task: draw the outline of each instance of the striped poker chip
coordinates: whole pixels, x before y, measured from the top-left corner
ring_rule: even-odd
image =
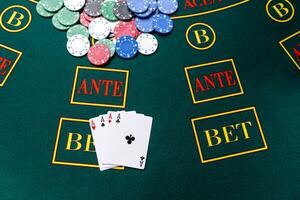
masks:
[[[116,2],[115,6],[113,8],[113,12],[118,19],[123,20],[130,20],[133,16],[132,12],[128,9],[127,1],[123,0]]]
[[[151,16],[152,17],[144,18],[139,18],[137,17],[135,21],[135,24],[138,30],[144,33],[148,33],[153,31],[154,30],[153,21],[153,17]]]
[[[155,14],[157,15],[153,16],[153,24],[154,30],[158,32],[158,33],[165,34],[170,33],[173,29],[174,25],[172,20],[168,15],[162,14]]]
[[[63,8],[57,13],[58,15],[58,19],[60,23],[66,26],[69,26],[74,24],[78,21],[80,17],[79,12],[71,11],[69,10],[65,7]]]
[[[107,46],[110,50],[110,57],[112,57],[114,55],[115,51],[115,44],[112,40],[106,39],[101,39],[103,40],[99,40],[95,43],[98,44],[103,44]]]
[[[91,23],[89,25],[89,33],[93,38],[98,39],[103,39],[107,37],[110,33],[110,27],[108,22],[105,18],[101,17],[98,17],[91,21]]]
[[[115,27],[114,30],[114,35],[116,38],[117,39],[123,36],[127,35],[128,36],[132,36],[130,37],[136,38],[138,34],[138,29],[137,31],[136,27],[133,22],[129,22],[119,21]]]
[[[40,2],[45,9],[50,12],[57,12],[59,10],[63,7],[63,0],[40,0]]]
[[[154,53],[155,53],[158,48],[158,42],[155,36],[151,34],[146,33],[142,33],[141,36],[140,34],[136,40],[138,44],[138,50],[141,54],[146,55],[150,55]]]
[[[52,20],[52,24],[56,29],[61,30],[68,30],[70,26],[66,26],[60,23],[58,19],[58,13],[57,13],[53,15]]]
[[[110,57],[110,51],[108,47],[106,45],[102,44],[95,44],[89,49],[87,57],[90,62],[95,65],[102,65],[108,62],[108,61]]]
[[[117,38],[116,45],[116,52],[121,58],[128,59],[132,58],[137,54],[138,50],[138,44],[136,40],[133,37],[129,36],[123,36],[118,39]]]
[[[54,13],[50,12],[45,9],[41,3],[41,1],[39,1],[36,6],[36,10],[39,15],[43,17],[51,17],[55,14]]]
[[[81,9],[85,4],[85,0],[64,0],[64,6],[70,10],[73,11],[77,11]]]
[[[90,43],[87,37],[86,37],[82,35],[75,35],[68,39],[67,45],[67,49],[68,51],[72,56],[79,57],[86,55],[88,52],[90,47]]]
[[[158,6],[158,10],[162,13],[167,14],[172,14],[176,12],[178,8],[178,1],[176,0],[158,0],[157,2]]]
[[[67,33],[67,37],[69,40],[72,36],[77,35],[82,35],[88,38],[89,38],[89,34],[88,30],[85,26],[78,24],[77,24],[73,26],[68,29]]]
[[[101,14],[101,3],[105,0],[87,0],[85,5],[84,8],[84,12],[90,16],[95,17],[100,16]]]
[[[80,22],[83,26],[88,27],[89,27],[90,21],[87,20],[84,15],[84,13],[83,11],[80,15]]]
[[[146,9],[148,9],[150,5],[149,0],[127,0],[128,8],[132,11],[136,13],[142,13],[146,11],[148,10]]]
[[[154,13],[157,9],[158,5],[157,7],[157,0],[149,0],[149,5],[150,3],[148,10],[142,13],[135,13],[135,16],[140,17],[144,17],[142,18],[148,17]]]

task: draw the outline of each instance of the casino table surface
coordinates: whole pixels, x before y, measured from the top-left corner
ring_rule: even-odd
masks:
[[[300,130],[300,80],[298,67],[300,63],[300,37],[295,34],[299,31],[300,5],[297,0],[264,0],[192,1],[179,0],[179,10],[173,15],[174,29],[170,35],[155,34],[160,46],[155,54],[148,56],[138,55],[132,59],[125,60],[115,55],[108,64],[100,67],[93,66],[86,57],[72,57],[66,50],[66,32],[57,30],[52,26],[51,19],[39,16],[35,10],[36,2],[27,0],[1,0],[0,5],[1,18],[0,37],[0,76],[2,83],[0,89],[0,199],[6,200],[15,199],[158,199],[284,199],[293,200],[300,199]],[[146,168],[142,170],[121,167],[103,172],[99,170],[87,119],[109,112],[119,110],[134,111],[153,117],[153,121]],[[122,80],[122,98],[113,95],[108,97],[104,93],[79,96],[90,92],[78,89],[83,80],[92,80]],[[13,5],[23,6],[9,9]],[[23,27],[23,30],[11,31]],[[31,18],[26,9],[31,13]]]

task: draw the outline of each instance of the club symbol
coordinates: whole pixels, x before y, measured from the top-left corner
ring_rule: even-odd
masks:
[[[120,120],[118,119],[117,118],[116,123],[120,123]]]
[[[141,168],[144,162],[145,157],[141,156],[140,159],[141,159],[140,162],[140,166]]]
[[[135,139],[135,137],[130,134],[130,135],[125,137],[125,139],[126,139],[128,144],[131,144]]]

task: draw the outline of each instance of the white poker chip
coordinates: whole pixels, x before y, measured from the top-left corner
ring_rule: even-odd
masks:
[[[138,44],[138,50],[141,54],[146,55],[150,55],[154,53],[157,50],[158,46],[158,42],[156,38],[151,34],[146,33],[142,33],[141,36],[140,34],[136,40]]]
[[[77,11],[81,9],[85,4],[85,0],[64,0],[64,6],[68,8],[69,10],[73,11]]]
[[[98,17],[98,18],[93,19],[89,25],[89,32],[92,37],[99,40],[99,39],[103,39],[107,37],[110,33],[110,28],[109,23],[106,19],[102,17]]]
[[[75,35],[71,37],[70,38],[67,43],[67,49],[70,54],[76,57],[80,57],[86,55],[88,52],[90,47],[90,43],[87,37],[86,37],[82,35]]]

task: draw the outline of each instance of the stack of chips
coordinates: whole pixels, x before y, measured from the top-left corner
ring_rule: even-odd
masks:
[[[127,59],[133,58],[138,52],[144,55],[151,55],[158,49],[158,42],[155,36],[150,32],[155,32],[161,34],[169,34],[173,29],[173,21],[168,15],[175,13],[178,8],[178,4],[177,0],[88,0],[40,0],[37,4],[36,9],[39,15],[46,17],[52,17],[52,25],[59,30],[67,31],[67,49],[70,54],[76,57],[87,56],[89,61],[93,64],[98,66],[103,65],[108,62],[115,53],[122,58]]]

